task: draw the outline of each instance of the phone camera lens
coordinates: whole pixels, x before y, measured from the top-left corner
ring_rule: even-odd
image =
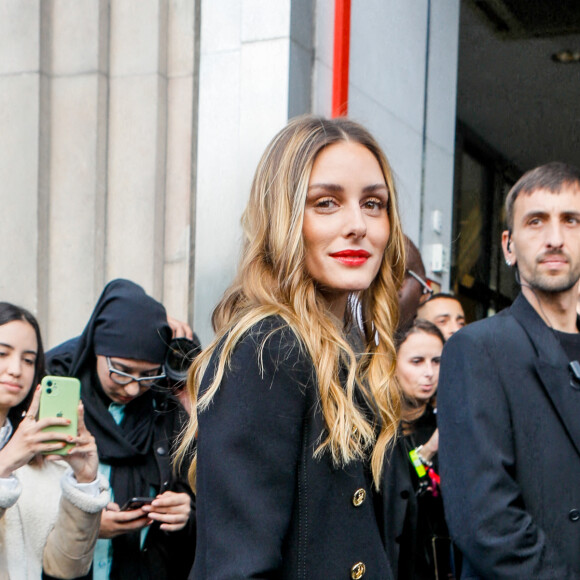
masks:
[[[52,388],[47,388],[46,391],[47,394],[51,394],[52,392]]]
[[[52,386],[53,382],[52,384],[52,381],[47,381],[46,385],[47,384],[48,387]]]

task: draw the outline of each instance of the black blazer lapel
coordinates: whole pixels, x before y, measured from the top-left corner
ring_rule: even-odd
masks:
[[[553,330],[548,327],[524,297],[521,293],[512,306],[510,312],[522,327],[530,339],[537,353],[535,365],[538,376],[561,419],[563,425],[580,455],[580,391],[571,385],[571,377],[568,367],[569,362],[563,349]]]

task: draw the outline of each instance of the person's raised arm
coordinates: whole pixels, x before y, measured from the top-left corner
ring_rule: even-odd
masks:
[[[63,491],[60,502],[57,519],[48,537],[43,553],[43,570],[49,577],[68,578],[83,576],[87,574],[92,563],[95,544],[97,539],[102,509],[106,506],[109,499],[109,484],[102,476],[98,477],[98,459],[96,443],[94,438],[87,429],[84,422],[84,407],[79,402],[78,415],[78,436],[71,442],[75,445],[66,456],[47,456],[48,460],[63,460],[69,463],[73,477],[65,474],[61,482]]]

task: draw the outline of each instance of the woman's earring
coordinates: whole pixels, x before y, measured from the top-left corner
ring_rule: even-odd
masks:
[[[512,262],[510,260],[506,259],[506,261],[505,261],[507,266],[510,267],[512,266]]]

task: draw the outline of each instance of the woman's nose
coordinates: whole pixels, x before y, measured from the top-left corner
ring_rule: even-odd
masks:
[[[8,372],[13,376],[20,376],[22,368],[22,363],[19,356],[13,355],[9,357],[8,366]]]
[[[125,393],[129,396],[134,396],[138,395],[140,391],[140,387],[138,382],[133,380],[125,386]]]
[[[358,238],[366,236],[367,226],[366,221],[362,210],[358,204],[357,205],[349,208],[345,216],[345,229],[347,237],[353,236]]]

